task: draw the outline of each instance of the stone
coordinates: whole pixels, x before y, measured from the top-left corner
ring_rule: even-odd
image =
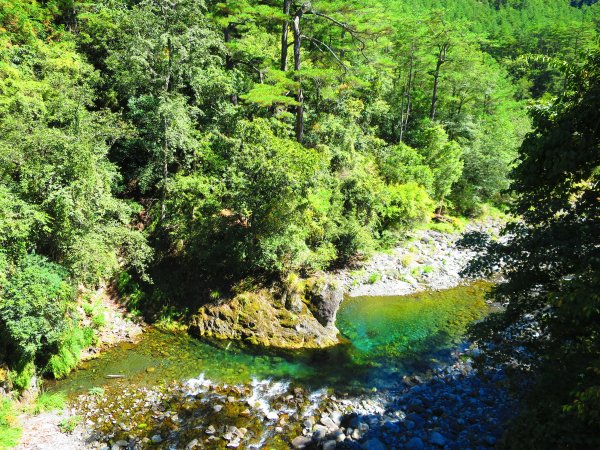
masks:
[[[312,440],[313,439],[303,436],[298,436],[292,440],[292,446],[297,449],[302,449],[307,447],[311,444]]]
[[[126,447],[128,444],[128,442],[124,440],[119,440],[115,442],[115,446],[116,445],[119,447]]]
[[[313,437],[316,439],[321,439],[325,437],[328,434],[329,430],[324,426],[318,424],[314,426],[313,431]]]
[[[268,413],[267,412],[266,418],[267,420],[272,421],[277,421],[279,418],[279,416],[277,412],[272,411]]]
[[[331,413],[330,416],[333,421],[338,427],[341,425],[342,421],[344,415],[339,411],[336,410]]]
[[[320,324],[326,327],[330,327],[335,325],[336,318],[339,307],[343,299],[343,289],[332,279],[325,277],[313,280],[313,284],[309,294],[311,305],[311,310],[314,316]]]
[[[443,435],[442,436],[439,432],[435,432],[435,431],[430,434],[429,441],[432,444],[441,447],[445,446],[446,440]]]
[[[215,426],[211,425],[206,429],[205,433],[209,435],[214,435],[216,432]]]
[[[191,441],[186,445],[186,450],[192,450],[197,447],[199,443],[198,439],[195,439]]]
[[[213,407],[214,411],[218,413],[219,412],[223,409],[223,405],[216,405]]]
[[[329,431],[334,431],[338,429],[339,428],[329,416],[322,416],[320,420],[320,423],[327,427]]]
[[[161,443],[162,442],[162,438],[161,435],[157,434],[151,437],[151,439],[152,443],[157,444]]]
[[[336,448],[337,442],[334,440],[327,440],[329,441],[324,442],[322,446],[322,449],[325,450],[333,450]]]
[[[227,448],[236,448],[240,446],[241,442],[239,439],[236,439],[231,441],[227,444]]]
[[[413,437],[407,442],[406,447],[409,450],[420,450],[424,448],[424,444],[422,440],[418,437]]]
[[[366,450],[387,450],[387,448],[380,440],[376,438],[374,438],[367,440],[363,445],[363,449]]]
[[[352,439],[355,440],[360,440],[361,436],[361,432],[357,429],[354,429],[351,435]]]

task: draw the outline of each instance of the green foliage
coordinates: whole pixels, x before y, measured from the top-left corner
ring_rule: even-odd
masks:
[[[95,336],[93,328],[70,328],[64,332],[60,339],[57,352],[51,356],[47,364],[44,369],[44,372],[49,374],[56,378],[63,378],[69,374],[76,366],[79,361],[80,357],[82,351],[92,345],[95,341]]]
[[[43,392],[36,398],[35,403],[32,410],[32,414],[36,415],[47,411],[62,410],[65,406],[67,401],[66,397],[64,393],[53,393]]]
[[[59,429],[64,433],[70,434],[73,433],[76,428],[82,421],[82,417],[78,415],[74,415],[61,420],[58,425]]]
[[[413,182],[401,185],[388,185],[385,197],[384,206],[381,213],[382,223],[385,229],[410,229],[419,224],[427,222],[433,209],[433,201],[431,201],[425,189],[417,184]]]
[[[507,244],[493,243],[489,248],[491,258],[475,267],[486,274],[499,259],[503,262],[507,282],[497,286],[492,298],[506,305],[506,309],[475,328],[474,335],[486,350],[486,356],[495,363],[505,365],[510,372],[517,388],[523,380],[528,387],[525,405],[507,435],[507,445],[512,448],[553,447],[596,448],[600,443],[596,428],[598,424],[599,348],[600,257],[598,243],[600,232],[600,135],[598,125],[600,118],[600,54],[594,52],[584,67],[570,78],[566,95],[549,104],[533,109],[534,131],[527,135],[519,154],[519,162],[514,171],[512,189],[517,199],[510,210],[522,220],[511,224],[506,229],[510,238]]]
[[[16,446],[19,442],[22,430],[17,425],[16,415],[11,401],[7,398],[0,398],[0,449],[4,450]]]
[[[0,329],[4,350],[10,356],[13,361],[32,361],[37,357],[47,353],[60,342],[60,337],[68,325],[68,305],[73,296],[73,290],[67,280],[65,270],[56,264],[48,262],[45,258],[34,255],[24,257],[23,264],[14,269],[14,273],[0,292]]]

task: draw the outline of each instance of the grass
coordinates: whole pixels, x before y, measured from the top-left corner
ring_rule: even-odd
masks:
[[[36,415],[46,411],[60,410],[64,408],[66,404],[66,396],[62,393],[55,393],[53,394],[45,392],[38,396],[33,407],[32,414]]]
[[[61,421],[58,425],[59,429],[64,433],[65,433],[69,434],[73,432],[82,419],[82,417],[78,415],[74,415],[74,416],[69,417],[62,420]]]
[[[17,445],[19,442],[22,431],[18,426],[13,405],[10,399],[6,398],[0,398],[0,450],[8,449]]]
[[[378,281],[381,280],[381,274],[377,273],[372,273],[367,280],[369,284],[374,284]]]

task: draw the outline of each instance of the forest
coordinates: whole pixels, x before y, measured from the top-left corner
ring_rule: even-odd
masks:
[[[426,228],[457,232],[462,224],[492,214],[513,217],[505,229],[506,240],[477,242],[480,257],[469,267],[473,274],[491,275],[501,265],[505,282],[497,284],[488,295],[506,309],[473,326],[469,334],[484,352],[480,364],[504,366],[522,404],[502,443],[507,448],[599,448],[600,388],[600,134],[600,6],[593,0],[313,0],[0,0],[0,390],[15,398],[39,378],[61,379],[78,366],[82,351],[97,344],[105,318],[95,314],[91,293],[104,287],[121,300],[129,312],[151,323],[188,323],[194,312],[211,301],[351,267],[394,248],[415,230]],[[11,400],[0,398],[0,432],[9,441]]]

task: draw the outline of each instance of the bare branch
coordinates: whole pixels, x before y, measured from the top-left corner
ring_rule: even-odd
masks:
[[[324,47],[335,59],[338,63],[343,68],[345,72],[348,72],[348,68],[344,63],[338,56],[332,48],[323,42],[313,37],[302,35],[302,37],[307,39],[314,43],[318,46],[321,51],[323,51],[321,47]]]

